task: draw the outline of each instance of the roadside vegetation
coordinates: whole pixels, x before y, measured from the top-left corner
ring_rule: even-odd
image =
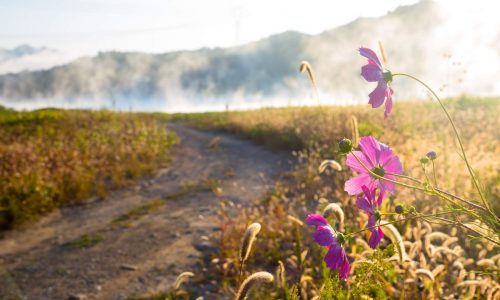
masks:
[[[251,111],[190,114],[176,114],[173,118],[198,128],[234,133],[277,150],[292,151],[297,160],[294,170],[284,175],[267,198],[257,205],[240,210],[237,217],[228,214],[231,204],[230,198],[223,201],[220,209],[221,232],[212,238],[220,252],[205,258],[205,270],[195,275],[188,282],[173,289],[166,297],[224,295],[228,298],[237,297],[238,289],[246,288],[243,278],[252,279],[251,274],[259,274],[254,283],[262,286],[248,291],[252,298],[267,299],[438,299],[476,298],[495,299],[500,296],[499,278],[500,258],[498,245],[472,236],[470,231],[431,219],[411,217],[416,211],[422,215],[439,213],[440,209],[456,207],[440,201],[433,195],[400,188],[387,199],[379,209],[387,222],[394,222],[393,226],[384,226],[385,237],[374,251],[368,243],[369,234],[360,234],[356,237],[350,237],[367,223],[366,215],[356,206],[356,198],[344,193],[344,183],[352,176],[352,171],[345,167],[341,171],[328,168],[322,172],[317,169],[325,159],[335,159],[344,167],[346,157],[339,154],[338,139],[345,137],[352,139],[373,135],[383,143],[391,146],[401,161],[405,176],[424,178],[423,185],[428,183],[465,198],[479,200],[472,181],[469,177],[451,128],[435,101],[395,103],[393,114],[388,120],[368,107],[300,107],[263,109]],[[476,173],[486,197],[496,214],[500,216],[500,117],[500,100],[463,97],[443,101],[460,130],[470,162]],[[335,229],[349,237],[344,247],[348,258],[352,263],[349,278],[344,281],[322,261],[327,250],[315,243],[312,234],[314,230],[305,223],[306,216],[313,213],[324,215]],[[252,223],[261,224],[252,245],[246,239]],[[422,159],[431,151],[438,155],[431,161]],[[241,258],[242,247],[249,253],[245,259]],[[195,286],[195,291],[204,290],[203,294],[189,294]],[[275,274],[273,283],[268,282],[270,274]],[[458,215],[450,215],[450,220],[456,219]],[[464,221],[473,219],[462,217]]]
[[[141,114],[115,113],[104,111],[69,111],[53,109],[47,109],[30,112],[18,112],[0,108],[0,229],[12,228],[23,224],[64,205],[77,203],[85,200],[92,196],[103,197],[112,189],[126,186],[132,183],[140,177],[152,175],[154,171],[161,167],[166,166],[170,158],[169,149],[178,141],[176,135],[166,130],[165,124],[149,116]]]

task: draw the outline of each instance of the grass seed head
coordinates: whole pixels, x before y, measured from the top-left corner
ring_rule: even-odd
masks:
[[[177,276],[174,284],[174,288],[175,290],[179,289],[182,284],[182,283],[186,282],[189,278],[194,276],[194,273],[190,272],[184,272]]]
[[[235,299],[238,300],[242,300],[247,299],[247,297],[248,293],[253,286],[258,283],[269,283],[273,282],[274,278],[273,275],[267,272],[256,272],[248,277],[241,285]]]
[[[251,250],[254,241],[258,233],[260,232],[261,226],[259,223],[253,223],[246,229],[241,245],[239,256],[241,262],[245,262],[247,260]]]

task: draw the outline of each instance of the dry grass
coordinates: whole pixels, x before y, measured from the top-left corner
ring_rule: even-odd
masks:
[[[122,113],[79,111],[67,111],[47,109],[33,112],[15,112],[7,110],[0,110],[0,188],[0,228],[6,228],[20,225],[65,204],[81,201],[93,195],[104,196],[109,189],[125,186],[139,177],[149,175],[158,168],[165,165],[169,159],[168,149],[177,141],[175,135],[166,131],[164,126],[157,121],[146,116]]]
[[[398,223],[394,228],[401,234],[403,242],[393,246],[390,239],[383,239],[379,251],[372,251],[365,241],[367,237],[362,234],[347,243],[347,253],[353,267],[348,286],[339,282],[336,275],[328,270],[322,262],[323,251],[314,242],[311,236],[312,229],[293,222],[289,215],[303,219],[308,213],[322,213],[328,203],[337,203],[344,212],[344,224],[337,224],[334,214],[328,218],[334,227],[342,225],[347,233],[359,230],[366,222],[366,216],[355,207],[355,197],[349,197],[343,190],[343,183],[352,175],[350,170],[327,170],[320,175],[318,167],[324,159],[335,159],[343,163],[343,158],[335,155],[337,139],[351,136],[352,115],[357,117],[360,136],[373,135],[382,142],[388,144],[401,159],[407,174],[419,178],[425,178],[419,160],[430,150],[437,151],[436,172],[438,186],[471,199],[478,199],[459,152],[450,127],[436,103],[398,103],[389,120],[383,120],[383,112],[365,107],[326,107],[267,109],[241,112],[177,115],[173,117],[185,121],[198,128],[221,130],[238,134],[275,149],[292,150],[297,159],[297,167],[278,183],[272,193],[258,205],[240,211],[238,217],[228,217],[225,204],[220,209],[222,229],[218,237],[220,253],[211,259],[196,285],[208,285],[215,282],[212,288],[216,295],[234,295],[238,282],[238,252],[242,235],[249,223],[258,222],[263,226],[255,245],[256,250],[247,262],[246,274],[261,270],[274,271],[282,261],[286,270],[286,284],[280,284],[271,291],[254,291],[253,297],[263,299],[310,299],[321,294],[321,299],[371,298],[402,298],[451,299],[455,297],[498,296],[498,260],[498,248],[471,238],[463,230],[416,220]],[[500,117],[500,99],[481,99],[461,98],[445,101],[461,131],[471,163],[479,176],[489,199],[499,212],[500,186]],[[400,188],[383,203],[382,212],[394,212],[397,204],[413,205],[421,212],[434,212],[446,204],[428,195]],[[447,238],[444,240],[427,240],[428,235]],[[469,282],[479,282],[483,288],[477,288]],[[398,253],[404,250],[402,263]],[[478,266],[475,261],[488,261]],[[386,217],[388,221],[399,217]]]

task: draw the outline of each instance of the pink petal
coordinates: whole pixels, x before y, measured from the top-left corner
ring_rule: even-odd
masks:
[[[377,87],[369,94],[369,104],[371,104],[372,108],[376,108],[380,107],[383,103],[385,98],[387,84],[382,80],[381,79],[378,83]]]
[[[329,226],[329,224],[327,220],[321,215],[317,214],[310,214],[306,219],[306,223],[313,226]]]
[[[363,66],[361,70],[361,74],[366,81],[371,82],[377,82],[383,79],[383,75],[381,70],[377,65],[373,64],[368,64]]]
[[[367,228],[374,227],[376,224],[377,226],[377,220],[376,220],[374,215],[370,213],[369,215],[368,213],[368,219]]]
[[[393,157],[385,162],[382,166],[386,173],[397,174],[401,174],[403,170],[399,157],[395,156],[393,156]]]
[[[382,191],[393,192],[395,189],[395,184],[392,183],[384,180],[378,180],[378,185],[380,190]],[[390,175],[385,175],[384,178],[389,178],[387,179],[395,180],[395,177]]]
[[[350,265],[347,257],[344,251],[343,254],[342,264],[339,271],[339,276],[340,278],[345,280],[349,276],[350,270]]]
[[[368,58],[369,61],[371,61],[376,64],[379,68],[380,69],[382,69],[382,66],[375,52],[368,48],[363,47],[359,48],[359,54],[365,57]]]
[[[371,190],[367,187],[366,186],[362,186],[362,188],[363,192],[370,203],[371,203],[375,196],[376,190]]]
[[[380,147],[380,155],[379,162],[382,167],[386,165],[389,160],[391,160],[394,156],[392,151],[388,146],[381,144]]]
[[[318,226],[316,231],[313,236],[315,240],[319,245],[324,246],[329,246],[333,244],[336,240],[335,239],[335,234],[331,228],[330,226]]]
[[[384,236],[384,234],[380,228],[378,228],[374,230],[373,229],[369,240],[369,244],[372,249],[375,249],[380,242],[381,240]]]
[[[373,208],[371,204],[365,195],[361,196],[359,196],[356,201],[356,203],[357,207],[363,210],[368,213],[373,213]]]
[[[339,268],[341,263],[342,263],[342,254],[343,250],[341,246],[339,245],[333,245],[335,246],[331,246],[324,258],[324,260],[326,264],[330,269],[335,270]]]
[[[372,168],[377,165],[378,165],[380,154],[380,145],[378,141],[374,138],[370,136],[366,136],[368,137],[363,137],[361,138],[359,143],[362,151],[365,155],[370,161],[371,162],[371,166],[370,167]]]
[[[384,117],[387,118],[392,111],[392,103],[393,89],[390,87],[389,86],[386,90],[386,97],[385,108]]]
[[[379,190],[379,195],[376,201],[376,205],[379,206],[380,206],[385,196],[385,192],[381,190],[380,192]]]
[[[349,195],[357,195],[363,192],[362,187],[362,186],[366,186],[369,188],[373,188],[377,185],[376,184],[375,180],[368,174],[364,174],[351,178],[346,181],[344,189]]]
[[[371,161],[367,160],[365,156],[362,152],[358,151],[353,151],[356,156],[355,158],[354,155],[350,154],[347,155],[346,164],[346,165],[354,171],[355,171],[359,173],[367,173],[368,171],[360,164],[356,158],[357,157],[366,167],[370,169],[374,167]]]

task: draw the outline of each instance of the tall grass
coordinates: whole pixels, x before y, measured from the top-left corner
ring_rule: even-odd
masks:
[[[436,171],[438,177],[446,178],[445,183],[448,189],[469,198],[474,198],[474,188],[463,162],[451,128],[439,109],[437,103],[431,104],[427,102],[403,102],[395,104],[394,111],[398,111],[385,121],[381,114],[375,114],[369,106],[333,107],[304,107],[276,108],[226,113],[178,114],[175,118],[189,122],[193,126],[204,129],[215,129],[237,134],[275,149],[288,150],[303,150],[309,148],[314,144],[322,146],[321,154],[328,158],[332,158],[334,146],[338,137],[351,137],[351,117],[356,115],[360,136],[373,135],[378,136],[382,142],[397,148],[405,170],[411,175],[421,171],[419,159],[430,150],[436,151],[442,159]],[[494,98],[482,99],[463,96],[445,101],[461,131],[463,138],[466,142],[466,150],[487,191],[492,191],[487,196],[491,200],[500,199],[500,130],[500,117],[500,99]],[[500,213],[500,201],[490,201],[496,205],[495,210]]]
[[[0,229],[11,228],[22,224],[65,204],[79,202],[93,195],[102,197],[112,188],[122,187],[132,182],[139,177],[152,174],[154,170],[166,164],[169,159],[169,148],[178,141],[174,134],[166,131],[165,126],[149,116],[123,113],[80,111],[68,111],[48,109],[31,112],[18,112],[2,109],[0,115]]]
[[[355,199],[343,192],[344,183],[351,175],[350,170],[322,168],[323,174],[317,169],[325,159],[335,159],[342,163],[343,157],[334,155],[338,137],[352,138],[352,116],[356,116],[359,136],[374,135],[381,141],[394,148],[403,163],[406,174],[419,178],[423,177],[420,159],[432,150],[438,154],[435,163],[436,177],[440,179],[439,187],[480,203],[473,184],[464,165],[451,128],[436,105],[415,102],[396,104],[390,119],[384,120],[382,114],[375,114],[371,108],[349,107],[314,107],[267,109],[240,112],[179,115],[173,116],[198,128],[219,130],[235,133],[276,149],[293,150],[297,162],[296,168],[277,183],[272,194],[255,206],[241,211],[236,218],[224,219],[228,228],[221,232],[220,242],[221,252],[206,266],[208,270],[200,282],[216,282],[216,294],[232,294],[232,287],[238,286],[238,245],[241,233],[249,222],[258,222],[263,225],[252,256],[249,260],[245,272],[250,273],[264,269],[268,271],[276,269],[279,261],[284,262],[287,290],[278,285],[273,291],[254,291],[254,298],[265,299],[349,299],[367,298],[434,299],[471,298],[485,296],[493,299],[499,295],[498,276],[499,255],[497,247],[484,241],[468,238],[468,231],[425,220],[412,220],[396,223],[391,228],[393,236],[386,232],[387,237],[374,252],[362,237],[348,241],[346,251],[353,264],[348,282],[342,282],[323,262],[324,251],[315,245],[310,237],[311,229],[293,222],[294,216],[302,219],[309,213],[321,213],[333,206],[341,208],[344,218],[329,213],[329,221],[337,227],[344,226],[346,234],[354,232],[367,223],[366,216],[356,208]],[[498,214],[500,194],[500,136],[499,127],[500,99],[479,99],[463,97],[447,100],[445,104],[459,125],[469,158]],[[399,219],[396,208],[415,209],[422,213],[434,213],[439,208],[434,197],[405,189],[399,189],[381,206],[381,212],[392,214],[387,220]],[[308,250],[296,251],[298,245],[308,245]]]

